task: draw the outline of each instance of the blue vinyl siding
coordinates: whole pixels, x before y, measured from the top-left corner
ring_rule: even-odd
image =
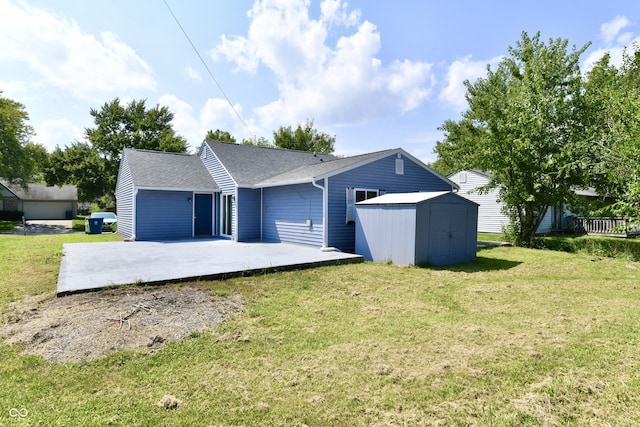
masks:
[[[288,186],[265,188],[263,195],[263,241],[282,242],[307,245],[318,247],[322,246],[323,227],[322,220],[322,191],[308,183]],[[307,220],[311,220],[311,226],[307,226]]]
[[[329,178],[329,205],[328,220],[329,226],[328,245],[346,252],[355,252],[355,224],[345,224],[346,214],[346,188],[351,187],[383,190],[387,193],[402,193],[419,191],[423,192],[432,191],[451,191],[451,186],[422,166],[403,156],[403,174],[396,174],[396,164],[397,154],[395,153],[387,157]]]
[[[116,208],[118,219],[117,233],[125,240],[132,240],[134,237],[134,189],[132,177],[126,157],[124,155],[120,165],[116,191]]]
[[[236,198],[237,216],[238,220],[236,229],[238,241],[255,241],[261,239],[261,190],[257,189],[244,189],[240,188]]]
[[[166,240],[188,238],[192,238],[193,216],[193,204],[188,199],[194,195],[190,192],[178,191],[165,191],[139,190],[136,199],[136,240]]]

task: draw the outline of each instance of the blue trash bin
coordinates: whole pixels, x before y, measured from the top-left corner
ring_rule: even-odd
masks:
[[[87,224],[85,228],[85,232],[88,234],[102,234],[103,220],[103,218],[88,218],[87,220]]]

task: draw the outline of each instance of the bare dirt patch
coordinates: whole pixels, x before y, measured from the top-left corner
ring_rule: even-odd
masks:
[[[241,297],[212,297],[208,289],[191,286],[168,286],[149,289],[131,287],[124,289],[115,289],[92,293],[77,294],[40,302],[33,298],[14,305],[5,316],[0,327],[0,337],[8,344],[20,344],[24,346],[24,353],[40,355],[51,361],[90,360],[117,351],[127,349],[133,350],[158,348],[166,341],[178,340],[195,332],[211,329],[225,320],[229,315],[242,310]]]

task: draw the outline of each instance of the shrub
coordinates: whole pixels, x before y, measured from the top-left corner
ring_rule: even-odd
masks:
[[[24,214],[24,212],[20,211],[0,211],[0,220],[5,221],[21,221]]]

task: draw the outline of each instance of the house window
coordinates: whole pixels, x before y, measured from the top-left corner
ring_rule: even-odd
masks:
[[[467,181],[467,172],[465,171],[463,171],[459,173],[459,183],[466,183]]]
[[[346,223],[353,223],[355,220],[355,203],[370,199],[378,196],[381,190],[375,189],[363,189],[350,187],[346,189]]]

